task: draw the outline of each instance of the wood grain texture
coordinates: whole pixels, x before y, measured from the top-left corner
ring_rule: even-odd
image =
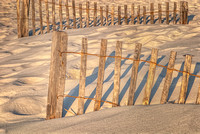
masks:
[[[177,16],[176,18],[177,14],[177,2],[174,2],[173,17],[173,24],[176,24]]]
[[[63,30],[63,21],[62,8],[62,0],[59,0],[59,14],[60,26],[60,30]]]
[[[80,23],[80,28],[84,27],[83,26],[82,17],[82,4],[79,4],[79,11]]]
[[[166,74],[164,84],[162,93],[161,98],[161,99],[160,103],[163,104],[167,102],[168,95],[172,80],[173,70],[171,69],[174,69],[175,61],[177,53],[173,51],[171,51],[168,65]]]
[[[36,28],[35,25],[36,25],[35,22],[35,0],[31,0],[32,6],[31,5],[32,9],[32,25],[33,35],[35,35]]]
[[[169,2],[166,2],[166,24],[169,24]]]
[[[137,24],[140,24],[140,5],[138,5],[137,8]]]
[[[144,96],[143,101],[143,105],[149,105],[149,102],[152,88],[154,83],[154,79],[156,70],[156,66],[158,54],[158,49],[153,48],[151,54],[151,58],[150,62],[151,61],[148,74],[147,81],[146,83]]]
[[[40,24],[40,33],[43,34],[43,22],[42,9],[42,0],[39,0],[39,10]]]
[[[132,3],[131,8],[131,24],[134,24],[135,15],[134,14],[134,3]]]
[[[86,3],[86,26],[89,27],[90,16],[89,11],[90,4],[88,0]]]
[[[114,12],[115,8],[113,4],[112,6],[111,17],[111,25],[114,25]]]
[[[130,85],[129,89],[128,100],[128,104],[126,105],[132,105],[134,104],[133,100],[134,102],[134,96],[136,88],[137,81],[138,71],[140,56],[141,52],[142,44],[137,43],[135,47],[135,51],[133,59],[133,63],[131,77]]]
[[[106,26],[110,25],[109,24],[109,19],[108,17],[109,13],[109,7],[110,6],[106,5]]]
[[[121,69],[121,65],[122,49],[122,42],[118,41],[117,41],[115,53],[116,58],[115,56],[115,64],[114,79],[114,83],[113,96],[113,100],[112,102],[119,105],[119,101],[120,85],[120,81]],[[117,106],[113,104],[112,107],[116,107]]]
[[[52,19],[53,31],[56,31],[56,26],[55,13],[55,0],[52,0]]]
[[[66,54],[61,52],[66,52],[67,50],[68,38],[67,33],[63,32],[58,32],[54,31],[53,34],[51,52],[51,61],[50,65],[49,82],[48,89],[47,108],[47,114],[46,119],[60,118],[62,117],[63,99],[65,86],[66,70],[66,63],[67,65],[66,58]]]
[[[67,25],[67,29],[71,28],[70,27],[70,22],[69,9],[68,5],[69,6],[68,4],[68,0],[66,0],[66,4],[65,2],[66,8],[66,17]]]
[[[159,2],[158,7],[158,19],[160,25],[162,22],[162,6]]]
[[[85,87],[86,77],[87,61],[87,55],[83,53],[87,53],[88,42],[87,44],[87,38],[83,38],[82,41],[82,47],[81,54],[82,52],[81,59],[80,74],[79,89],[79,96],[81,97],[85,97]],[[79,115],[84,113],[84,100],[83,98],[79,98],[78,101],[78,110],[77,114]]]
[[[93,16],[94,26],[98,25],[97,24],[97,2],[94,2],[94,18]]]
[[[47,29],[47,33],[51,32],[50,31],[49,20],[49,11],[48,0],[45,0],[45,5],[46,13],[46,17]]]
[[[143,6],[143,24],[146,24],[146,6]]]
[[[180,92],[178,103],[180,104],[184,104],[186,100],[185,101],[187,92],[188,87],[189,77],[191,75],[187,74],[190,73],[191,66],[192,60],[192,56],[190,55],[186,55],[185,59],[184,70],[183,68],[184,73],[183,71],[182,82]]]
[[[95,99],[98,101],[95,101],[94,107],[94,111],[98,111],[100,108],[101,103],[100,101],[102,97],[103,83],[104,79],[105,65],[106,59],[105,55],[106,57],[107,45],[107,41],[106,39],[102,39],[101,42],[100,56],[101,56],[99,60],[99,64],[98,75],[97,81],[96,94]]]
[[[118,6],[118,25],[121,25],[121,6]]]
[[[150,3],[150,20],[151,24],[154,24],[154,3]]]
[[[17,0],[17,28],[18,34],[18,38],[21,38],[21,32],[20,19],[20,0]],[[33,3],[33,0],[32,1]]]
[[[103,26],[104,21],[103,20],[103,6],[100,6],[100,16],[101,24],[99,25]]]
[[[75,4],[75,0],[72,0],[72,4],[73,16],[73,29],[76,29],[76,13]]]
[[[128,16],[127,9],[127,5],[124,5],[124,14],[125,24],[128,25]]]

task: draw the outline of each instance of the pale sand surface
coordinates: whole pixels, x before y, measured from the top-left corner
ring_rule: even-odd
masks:
[[[195,103],[199,82],[198,77],[189,77],[189,91],[187,96],[186,105],[169,104],[165,105],[159,105],[166,70],[160,67],[157,67],[151,98],[151,106],[146,107],[142,106],[125,107],[127,102],[127,98],[132,61],[126,60],[122,60],[120,105],[124,107],[113,108],[108,104],[103,104],[101,112],[91,112],[95,103],[90,101],[85,101],[86,105],[85,109],[87,114],[73,117],[68,117],[60,119],[45,121],[48,81],[51,45],[52,41],[52,33],[38,36],[17,39],[16,31],[16,8],[13,0],[1,0],[0,17],[1,28],[0,41],[0,133],[46,133],[106,133],[196,133],[200,133],[199,126],[199,106],[190,104]],[[200,67],[200,48],[200,26],[199,28],[200,20],[200,5],[199,1],[189,1],[190,12],[189,15],[195,15],[189,25],[167,25],[163,24],[147,25],[128,25],[90,28],[71,30],[66,31],[69,36],[69,42],[68,51],[81,52],[81,41],[82,37],[88,37],[88,52],[98,54],[100,47],[100,39],[108,39],[108,48],[107,55],[114,55],[115,46],[117,40],[123,41],[123,57],[133,57],[134,48],[136,43],[143,43],[141,59],[148,60],[151,53],[151,48],[159,48],[158,64],[165,65],[168,63],[170,51],[177,51],[177,56],[175,68],[182,71],[184,63],[184,54],[193,54],[193,59],[191,73],[199,75]],[[78,90],[80,59],[79,55],[68,54],[68,58],[66,80],[66,94],[78,96]],[[88,56],[87,76],[86,85],[86,96],[94,99],[98,68],[98,57]],[[108,58],[106,62],[103,95],[103,99],[107,101],[112,101],[112,97],[114,66],[114,59]],[[135,102],[136,105],[141,105],[148,71],[149,64],[140,63]],[[174,72],[169,100],[170,103],[176,103],[178,99],[179,95],[182,77],[182,73]],[[67,97],[64,101],[64,108],[77,112],[77,100]],[[111,1],[101,0],[101,4],[116,4],[133,3],[129,1]],[[144,4],[149,5],[149,1],[136,1],[136,4]],[[63,116],[71,116],[71,113],[63,111]],[[159,2],[155,0],[155,4]]]

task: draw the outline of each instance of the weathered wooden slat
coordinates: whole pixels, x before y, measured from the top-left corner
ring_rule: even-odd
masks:
[[[112,5],[111,18],[111,25],[114,25],[114,9],[115,9],[114,5]]]
[[[31,0],[32,6],[31,5],[32,9],[32,25],[33,35],[35,35],[35,29],[36,31],[35,24],[35,0]]]
[[[43,34],[43,22],[42,9],[42,0],[39,0],[39,10],[40,24],[40,33]]]
[[[137,24],[140,24],[140,5],[138,5],[137,10]]]
[[[158,7],[158,19],[160,25],[162,22],[162,6],[159,2]]]
[[[122,48],[122,42],[118,41],[117,41],[115,53],[116,58],[115,56],[115,65],[114,78],[114,82],[113,97],[113,101],[111,102],[115,103],[111,106],[113,107],[117,107],[115,106],[119,105],[119,98],[120,86],[120,82],[121,68],[121,64]],[[116,104],[118,105],[113,105]]]
[[[82,4],[79,4],[79,11],[80,23],[80,28],[84,27],[83,26],[82,21]]]
[[[163,104],[167,102],[168,95],[172,79],[173,71],[175,63],[176,55],[177,53],[175,51],[171,51],[170,57],[168,65],[166,74],[165,79],[165,80],[162,93],[161,99],[160,103]]]
[[[131,8],[131,24],[134,24],[134,17],[135,19],[134,12],[134,3],[132,3]]]
[[[22,37],[24,37],[24,29],[25,23],[24,25],[25,21],[25,14],[24,16],[25,12],[25,8],[24,1],[26,0],[22,0],[21,3],[22,3],[21,6],[22,7],[21,12],[20,24],[21,36]]]
[[[150,20],[151,24],[154,24],[154,3],[151,3],[150,6]]]
[[[56,26],[55,13],[55,0],[52,0],[52,19],[53,31],[56,31]]]
[[[166,2],[166,24],[169,24],[169,2]]]
[[[154,82],[154,78],[156,70],[156,66],[158,53],[158,49],[154,49],[156,48],[152,49],[151,58],[150,62],[151,61],[148,74],[147,81],[146,83],[144,96],[143,101],[143,105],[149,105],[149,103],[151,92]]]
[[[70,26],[70,21],[69,17],[70,19],[69,14],[69,9],[68,0],[66,0],[65,7],[66,5],[66,15],[67,27],[69,30]]]
[[[76,13],[75,4],[75,0],[72,0],[72,4],[73,14],[73,29],[76,29]]]
[[[184,18],[183,16],[184,20],[184,24],[187,24],[188,22],[188,2],[184,1],[183,6],[184,4],[184,9],[183,7],[184,13]]]
[[[110,25],[109,24],[108,13],[109,15],[109,7],[110,6],[106,5],[106,26]]]
[[[45,5],[46,13],[46,17],[47,29],[47,33],[51,32],[50,31],[49,20],[49,11],[48,0],[45,0]]]
[[[87,60],[87,54],[86,56],[88,44],[87,38],[83,38],[82,41],[82,47],[81,54],[82,52],[81,59],[80,75],[79,88],[79,97],[85,97],[85,88],[86,76]],[[77,114],[79,115],[84,113],[84,100],[83,98],[79,98],[78,101],[78,110]]]
[[[94,2],[94,18],[93,16],[94,26],[98,25],[97,24],[97,2]]]
[[[22,4],[21,17],[20,25],[21,31],[21,37],[25,37],[29,36],[29,0],[22,0]]]
[[[143,6],[143,24],[146,24],[146,6]]]
[[[173,15],[173,24],[176,24],[176,20],[178,19],[176,19],[177,13],[177,2],[174,2],[174,6]]]
[[[103,6],[100,6],[100,15],[101,25],[102,27],[104,22],[103,21]]]
[[[183,71],[182,82],[180,92],[178,103],[180,104],[184,104],[186,100],[184,99],[186,99],[186,95],[188,86],[189,78],[190,68],[191,70],[192,56],[190,55],[186,55],[185,59],[184,70],[183,69],[184,73]]]
[[[20,20],[20,0],[17,0],[17,26],[18,34],[18,38],[21,38],[21,33]],[[32,4],[33,2],[33,0],[32,0]]]
[[[200,85],[199,83],[198,91],[197,95],[196,104],[200,104]]]
[[[89,27],[90,16],[89,11],[90,4],[88,0],[86,3],[86,26]]]
[[[101,101],[103,86],[105,67],[106,58],[105,55],[106,57],[107,45],[107,41],[106,39],[102,39],[101,41],[101,45],[100,56],[101,56],[99,60],[99,64],[98,75],[97,81],[96,94],[95,99],[98,101],[95,101],[94,107],[94,111],[98,111],[100,108],[101,102],[99,101]]]
[[[63,30],[63,22],[62,9],[62,0],[59,0],[59,12],[60,26],[60,30]]]
[[[66,58],[66,54],[61,52],[66,52],[67,50],[68,38],[67,33],[63,32],[58,32],[54,31],[53,34],[51,52],[51,61],[50,65],[49,82],[48,89],[47,108],[47,112],[46,119],[61,118],[62,116],[64,91],[65,87],[66,68],[66,63],[67,65]]]
[[[137,79],[138,71],[140,56],[141,52],[142,44],[138,44],[140,43],[136,44],[135,49],[134,57],[133,58],[133,62],[132,71],[130,85],[128,97],[128,104],[126,105],[133,105],[134,101],[133,103],[134,99],[134,95],[136,88]]]
[[[124,5],[124,12],[125,24],[128,25],[128,16],[127,9],[127,5]]]
[[[121,6],[118,6],[118,25],[121,25]]]

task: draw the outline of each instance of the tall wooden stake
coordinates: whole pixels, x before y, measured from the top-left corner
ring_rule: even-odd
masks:
[[[47,29],[48,34],[50,32],[49,19],[49,13],[48,0],[45,0],[45,4],[46,12],[46,17]]]
[[[62,10],[62,0],[59,0],[59,11],[60,25],[60,30],[63,30],[63,23]]]
[[[94,19],[93,17],[94,22],[94,26],[98,25],[97,24],[97,2],[94,2]]]
[[[52,0],[52,19],[53,31],[56,31],[56,27],[55,16],[55,0]]]
[[[75,0],[72,0],[72,4],[73,12],[73,28],[76,29],[76,15],[75,4]]]
[[[169,2],[166,2],[166,24],[169,24]]]
[[[158,7],[158,16],[159,24],[163,23],[162,22],[162,6],[159,2]]]
[[[89,13],[89,1],[87,1],[86,6],[86,26],[89,27],[90,16]]]
[[[41,4],[42,0],[39,0],[39,9],[40,23],[40,31],[42,35],[43,33],[43,23],[42,10],[42,2]]]
[[[127,5],[124,5],[124,12],[125,24],[128,25],[128,16],[127,9]]]
[[[121,6],[118,6],[118,25],[121,25]]]
[[[69,29],[70,28],[70,24],[69,13],[69,9],[68,0],[66,0],[66,4],[65,2],[66,8],[66,14],[67,28]]]
[[[80,22],[80,28],[84,27],[83,26],[82,21],[82,4],[79,4],[79,10]]]
[[[151,24],[154,24],[154,3],[151,3],[150,6],[150,20]]]

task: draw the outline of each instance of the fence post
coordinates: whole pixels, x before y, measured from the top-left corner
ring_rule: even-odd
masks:
[[[146,6],[143,6],[143,24],[146,24]]]
[[[66,14],[67,26],[68,30],[70,28],[70,24],[69,13],[69,9],[68,0],[66,0],[65,7],[66,5]]]
[[[52,0],[52,19],[53,31],[56,31],[56,27],[55,16],[55,0]]]
[[[115,8],[113,4],[112,6],[112,12],[111,10],[112,14],[111,13],[112,16],[111,21],[111,25],[114,25],[114,8]]]
[[[85,97],[85,87],[86,75],[87,61],[87,57],[86,52],[87,54],[87,49],[88,43],[87,38],[83,38],[82,41],[81,60],[80,74],[79,89],[79,97],[82,97],[78,99],[78,110],[77,114],[79,115],[84,113],[84,101],[83,97]]]
[[[198,91],[197,95],[196,104],[200,104],[200,85],[199,83]]]
[[[166,2],[166,24],[169,24],[169,2]]]
[[[151,24],[154,24],[154,3],[151,3],[150,6],[150,16]]]
[[[94,22],[94,26],[98,25],[97,24],[97,2],[94,2],[94,18],[93,16]]]
[[[63,22],[62,11],[62,0],[59,0],[59,11],[60,25],[60,30],[63,30],[63,25],[62,20]]]
[[[20,26],[21,30],[21,37],[25,37],[29,36],[29,0],[23,0],[22,3],[21,18]]]
[[[80,22],[80,28],[84,27],[82,25],[82,4],[79,4],[79,10]]]
[[[118,6],[118,25],[121,25],[121,6]]]
[[[177,12],[176,14],[177,10],[177,2],[174,2],[174,6],[173,15],[173,24],[176,24],[176,18]]]
[[[159,2],[158,7],[158,16],[159,24],[163,23],[162,22],[162,6]]]
[[[105,67],[106,58],[105,55],[106,57],[107,45],[107,41],[106,39],[102,39],[101,41],[101,45],[100,56],[99,63],[98,76],[97,81],[96,94],[95,99],[98,101],[95,101],[94,107],[94,111],[98,111],[100,108],[101,102],[99,101],[101,101],[103,86]]]
[[[138,5],[137,10],[137,24],[140,24],[140,5]]]
[[[119,105],[118,99],[119,100],[120,84],[121,67],[121,63],[122,49],[122,42],[118,41],[117,41],[115,53],[116,58],[115,56],[115,64],[114,79],[114,83],[113,96],[113,100],[112,102]],[[118,105],[114,105],[113,103],[112,107],[116,107]]]
[[[103,6],[100,6],[100,14],[101,26],[103,26]]]
[[[151,92],[153,86],[155,73],[156,71],[156,66],[158,53],[158,49],[152,49],[151,58],[150,63],[151,61],[150,65],[147,79],[145,90],[143,101],[143,105],[149,105],[149,103]]]
[[[45,4],[46,12],[46,19],[47,23],[46,21],[47,25],[47,32],[49,33],[50,32],[49,21],[49,13],[48,0],[45,0]]]
[[[125,24],[128,25],[128,18],[127,9],[127,5],[124,5],[124,12]]]
[[[66,65],[66,54],[61,52],[66,52],[67,50],[68,38],[67,33],[54,31],[53,34],[51,52],[51,60],[50,67],[49,82],[48,89],[47,108],[47,112],[46,119],[49,119],[58,118],[62,117],[63,101],[65,85]]]
[[[76,29],[76,15],[75,4],[75,0],[72,0],[72,4],[73,12],[73,28]]]
[[[188,2],[185,2],[184,0],[183,7],[184,5],[183,11],[184,9],[184,14],[183,12],[184,18],[183,16],[184,20],[184,24],[187,24],[188,22]]]
[[[192,57],[191,55],[186,55],[185,59],[184,70],[183,69],[184,73],[183,71],[182,82],[180,92],[178,103],[180,104],[184,104],[186,100],[185,101],[188,86],[189,76],[190,71],[191,67]]]
[[[136,44],[135,49],[135,53],[133,58],[133,62],[132,71],[130,85],[128,99],[128,104],[126,105],[132,105],[134,104],[133,100],[134,102],[134,96],[136,87],[137,79],[138,71],[140,56],[141,52],[142,44],[138,44],[140,43]]]
[[[134,24],[134,3],[132,3],[131,8],[131,23]]]
[[[173,51],[171,51],[170,57],[168,65],[166,74],[165,79],[165,80],[162,93],[161,99],[160,103],[163,104],[167,102],[168,95],[172,79],[172,76],[175,62],[176,56],[177,53]]]
[[[106,26],[110,25],[109,24],[108,15],[109,11],[109,7],[110,6],[106,5]]]
[[[89,27],[89,22],[90,18],[89,13],[89,1],[87,1],[86,6],[86,26]]]
[[[17,0],[17,30],[18,30],[18,38],[21,38],[21,27],[20,27],[20,0]],[[33,1],[33,0],[32,0]],[[33,3],[33,2],[32,2]]]
[[[39,0],[39,9],[40,23],[40,31],[42,35],[43,33],[43,23],[42,10],[42,0]]]

